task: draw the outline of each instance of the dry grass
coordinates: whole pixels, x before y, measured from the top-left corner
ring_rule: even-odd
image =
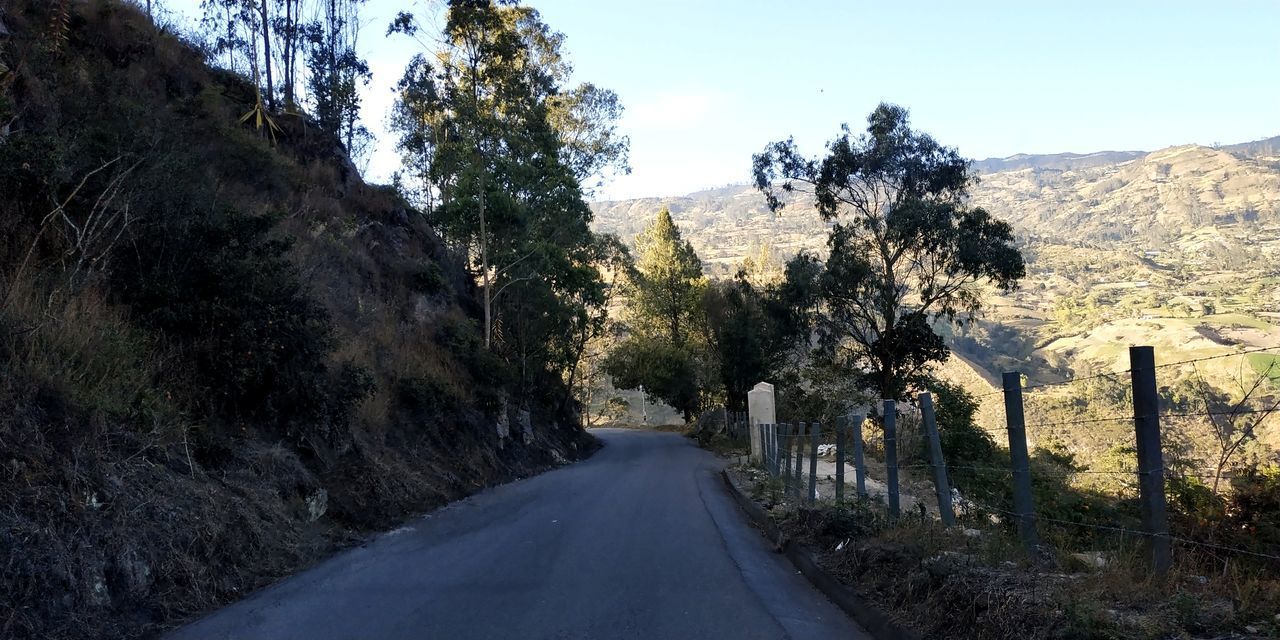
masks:
[[[1179,549],[1174,568],[1165,579],[1151,576],[1143,549],[1128,540],[1111,540],[1085,548],[1065,531],[1041,530],[1046,547],[1054,550],[1046,561],[1031,561],[1011,532],[987,522],[970,521],[955,529],[946,529],[934,520],[905,516],[894,525],[887,521],[881,507],[853,505],[838,509],[827,503],[813,510],[777,498],[778,488],[746,470],[736,471],[740,482],[770,504],[786,535],[816,550],[821,565],[897,621],[930,639],[1135,638],[1266,638],[1280,633],[1280,576],[1259,566],[1234,562],[1224,565],[1205,555]],[[1102,569],[1090,566],[1072,553],[1099,552],[1107,564]]]

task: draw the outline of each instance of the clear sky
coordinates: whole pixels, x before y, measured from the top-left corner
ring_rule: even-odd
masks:
[[[1029,153],[1082,152],[1110,149],[1150,150],[1182,143],[1240,142],[1280,134],[1280,0],[936,1],[742,0],[534,0],[545,21],[567,36],[566,50],[579,78],[616,90],[627,110],[621,127],[631,139],[632,175],[616,178],[596,196],[604,199],[674,194],[749,180],[751,155],[770,141],[791,136],[815,155],[844,121],[858,128],[879,101],[896,102],[911,109],[914,125],[973,158]],[[380,140],[368,177],[384,181],[398,165],[394,139],[384,131],[394,85],[416,45],[400,36],[384,37],[386,24],[398,9],[423,10],[424,0],[369,0],[362,49],[375,73],[365,99],[365,119]],[[199,0],[163,0],[170,8],[190,11]]]

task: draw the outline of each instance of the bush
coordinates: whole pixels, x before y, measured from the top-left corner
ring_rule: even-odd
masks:
[[[1229,522],[1232,529],[1242,534],[1251,546],[1273,550],[1280,548],[1280,465],[1269,465],[1244,476],[1233,478],[1232,491],[1227,505]]]
[[[410,288],[414,291],[429,295],[436,295],[447,289],[447,285],[443,272],[437,263],[432,262],[412,273],[409,277]]]
[[[1003,502],[1008,489],[1008,475],[1002,471],[1008,466],[1008,457],[987,432],[976,424],[975,417],[978,406],[972,395],[958,385],[936,380],[931,386],[935,401],[935,409],[941,447],[948,466],[952,468],[949,475],[952,484],[963,494],[971,500],[984,503]]]
[[[125,253],[114,272],[114,290],[142,322],[173,340],[192,362],[190,401],[206,408],[209,413],[234,422],[271,425],[301,441],[308,434],[334,435],[334,426],[345,423],[351,408],[371,389],[368,376],[350,366],[334,373],[327,360],[334,342],[327,312],[304,291],[294,267],[284,258],[292,243],[271,235],[274,219],[228,211],[192,221],[148,225],[137,234],[133,250]]]

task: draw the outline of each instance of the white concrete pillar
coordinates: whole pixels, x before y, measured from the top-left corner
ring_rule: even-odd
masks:
[[[762,441],[756,426],[760,424],[776,424],[775,398],[773,385],[765,382],[760,382],[748,392],[748,412],[750,429],[751,449],[751,461],[758,462],[762,460]]]

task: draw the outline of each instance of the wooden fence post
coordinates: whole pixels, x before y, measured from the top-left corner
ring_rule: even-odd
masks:
[[[929,440],[931,460],[933,464],[935,487],[938,503],[940,516],[944,526],[954,526],[956,521],[948,478],[941,446],[932,397],[929,392],[919,393],[919,399],[923,425]]]
[[[890,518],[896,520],[900,514],[900,507],[896,426],[896,401],[891,399],[883,399],[884,439],[885,457],[888,498],[888,507]]]
[[[1036,527],[1027,449],[1021,379],[1020,372],[1004,372],[1002,378],[1013,485],[1014,510],[1018,519],[1018,531],[1029,555],[1034,558],[1039,556],[1039,543]]]
[[[848,416],[839,416],[836,420],[836,447],[835,500],[838,507],[842,503],[844,495],[844,487],[845,473],[844,469],[845,459],[845,441]]]
[[[1171,553],[1167,518],[1164,480],[1165,476],[1159,420],[1158,394],[1155,374],[1154,349],[1150,346],[1134,346],[1129,348],[1138,466],[1138,481],[1142,523],[1155,574],[1164,576],[1171,566]]]
[[[854,414],[851,421],[851,434],[854,458],[856,491],[856,495],[859,500],[867,499],[868,495],[866,487],[866,471],[864,455],[864,444],[862,428],[866,418],[864,414]]]
[[[817,498],[817,471],[816,467],[821,426],[818,422],[811,423],[810,440],[809,469],[808,490],[808,500],[811,505],[815,503]]]
[[[794,444],[795,449],[794,472],[794,495],[798,498],[802,496],[803,486],[802,472],[804,459],[804,439],[807,429],[807,424],[801,421],[797,426],[796,436]]]

